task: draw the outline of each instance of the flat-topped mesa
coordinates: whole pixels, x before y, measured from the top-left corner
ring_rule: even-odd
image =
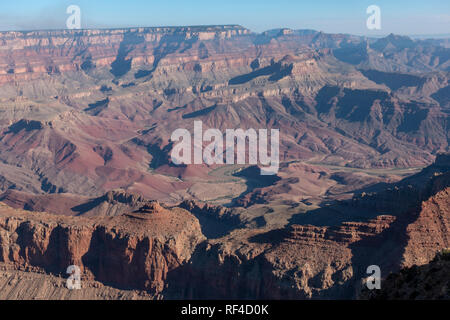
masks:
[[[95,280],[115,286],[147,291],[153,294],[159,294],[164,288],[168,272],[181,266],[187,262],[198,243],[204,240],[198,220],[186,210],[176,208],[171,210],[159,209],[155,203],[154,210],[163,210],[164,214],[141,215],[135,214],[89,219],[81,217],[66,217],[36,212],[32,213],[16,210],[0,203],[0,263],[17,269],[29,267],[48,273],[61,274],[72,264],[79,266],[87,280]]]
[[[246,35],[251,33],[250,30],[239,25],[207,25],[203,26],[174,26],[152,27],[119,28],[107,29],[85,29],[77,30],[73,29],[53,30],[29,31],[10,31],[0,32],[0,40],[6,45],[22,40],[34,41],[32,39],[38,40],[40,46],[47,44],[58,45],[64,44],[64,42],[53,40],[76,37],[81,38],[86,37],[109,36],[122,36],[131,33],[137,33],[146,36],[157,35],[161,36],[172,35],[185,35],[187,39],[197,36],[200,38],[212,38],[216,37],[223,38],[230,38],[234,36]],[[33,44],[29,42],[25,42],[29,46]],[[155,39],[160,39],[160,37],[155,37]]]
[[[347,244],[353,243],[359,241],[364,238],[372,237],[381,233],[392,225],[392,223],[397,219],[393,216],[385,215],[381,215],[366,222],[344,222],[340,227],[320,227],[308,225],[293,225],[288,229],[285,240],[289,242],[301,242],[305,243],[318,242],[325,242]]]

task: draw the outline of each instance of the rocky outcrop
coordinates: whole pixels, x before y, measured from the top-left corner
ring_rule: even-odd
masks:
[[[286,230],[272,231],[250,237],[249,242],[242,243],[236,247],[226,242],[205,244],[197,248],[192,257],[192,263],[171,272],[168,279],[171,284],[165,292],[167,298],[187,298],[204,299],[208,298],[247,299],[347,299],[356,298],[363,287],[367,266],[377,265],[381,268],[383,277],[403,267],[427,263],[440,250],[450,245],[448,189],[428,201],[431,203],[443,198],[445,202],[440,205],[441,211],[428,211],[428,203],[424,203],[424,209],[418,213],[408,212],[398,216],[380,216],[368,222],[350,222],[338,227],[293,226]]]
[[[265,233],[250,232],[250,236],[246,242],[234,245],[226,242],[202,244],[192,256],[192,263],[172,272],[168,278],[172,285],[164,292],[167,298],[180,298],[180,294],[184,294],[183,298],[196,299],[216,298],[223,299],[286,299],[351,298],[356,290],[359,264],[355,261],[352,245],[373,238],[374,245],[379,244],[381,239],[376,240],[393,222],[396,218],[387,216],[378,218],[367,223],[349,223],[337,228],[320,228],[312,226],[293,226],[285,230],[276,230]],[[238,237],[236,233],[233,238]]]
[[[165,291],[165,296],[171,298],[185,298],[280,299],[305,299],[356,298],[364,287],[367,266],[378,265],[381,269],[383,278],[402,268],[426,264],[441,250],[450,246],[450,185],[448,167],[442,175],[436,166],[432,166],[406,181],[410,183],[415,179],[423,183],[425,174],[429,181],[418,191],[425,197],[418,201],[414,193],[404,199],[410,203],[403,206],[392,206],[388,214],[375,213],[376,217],[368,220],[344,222],[335,226],[292,225],[287,228],[263,232],[254,230],[250,231],[236,230],[220,241],[209,241],[199,246],[192,255],[190,264],[175,270],[169,274],[171,286]],[[394,192],[391,202],[399,201]],[[359,210],[366,210],[361,199]],[[386,202],[382,211],[389,210]],[[385,198],[389,191],[382,193]]]
[[[139,211],[111,218],[81,218],[59,217],[43,213],[31,213],[12,209],[4,205],[0,205],[0,245],[1,249],[0,260],[3,264],[17,267],[28,267],[54,275],[64,274],[69,265],[78,265],[83,273],[83,278],[112,285],[117,288],[144,290],[156,296],[164,289],[167,273],[179,267],[187,262],[198,243],[204,240],[198,221],[187,211],[177,208],[170,210],[163,208],[157,203],[151,203]]]

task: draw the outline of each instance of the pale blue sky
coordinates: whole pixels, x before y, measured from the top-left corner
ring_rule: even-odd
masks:
[[[286,27],[297,29],[314,29],[332,33],[375,34],[443,34],[450,33],[450,0],[444,0],[324,0],[298,1],[288,0],[207,0],[56,0],[1,0],[0,5],[0,30],[60,29],[65,28],[65,22],[67,18],[66,9],[69,4],[78,5],[82,11],[82,28],[143,26],[225,24],[240,24],[254,31],[259,32],[273,28]],[[373,3],[381,8],[382,28],[381,32],[370,31],[366,29],[366,8]]]

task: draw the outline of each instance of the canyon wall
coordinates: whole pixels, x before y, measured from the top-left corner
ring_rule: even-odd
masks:
[[[0,208],[0,236],[1,250],[0,261],[5,265],[28,271],[43,271],[48,274],[64,275],[68,266],[75,265],[80,267],[85,280],[94,280],[123,289],[145,290],[155,296],[163,290],[167,273],[188,261],[197,244],[204,239],[198,221],[187,211],[180,209],[166,210],[156,203],[144,207],[138,212],[107,219],[95,219],[59,217],[43,213],[32,213],[14,210],[2,204]]]

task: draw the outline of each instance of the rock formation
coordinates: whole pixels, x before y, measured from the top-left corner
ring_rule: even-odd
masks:
[[[177,208],[169,210],[153,202],[143,207],[138,211],[110,218],[75,218],[56,216],[44,213],[31,213],[13,209],[4,205],[0,207],[0,235],[1,251],[0,260],[3,265],[31,271],[43,271],[49,274],[64,275],[68,266],[75,265],[82,269],[83,279],[99,281],[122,289],[144,290],[155,296],[163,290],[167,273],[188,261],[197,244],[204,239],[198,221],[187,211]]]
[[[380,265],[383,278],[403,268],[428,264],[439,250],[449,247],[449,139],[449,40],[415,40],[394,35],[379,39],[304,30],[277,29],[258,34],[238,25],[212,26],[16,32],[0,32],[0,283],[0,298],[97,298],[122,299],[223,298],[249,299],[358,298],[369,265]],[[176,165],[171,161],[172,133],[177,128],[193,129],[194,121],[202,121],[205,129],[280,129],[280,169],[275,176],[261,178],[257,165]],[[84,291],[70,294],[62,286],[69,265],[81,267]]]

